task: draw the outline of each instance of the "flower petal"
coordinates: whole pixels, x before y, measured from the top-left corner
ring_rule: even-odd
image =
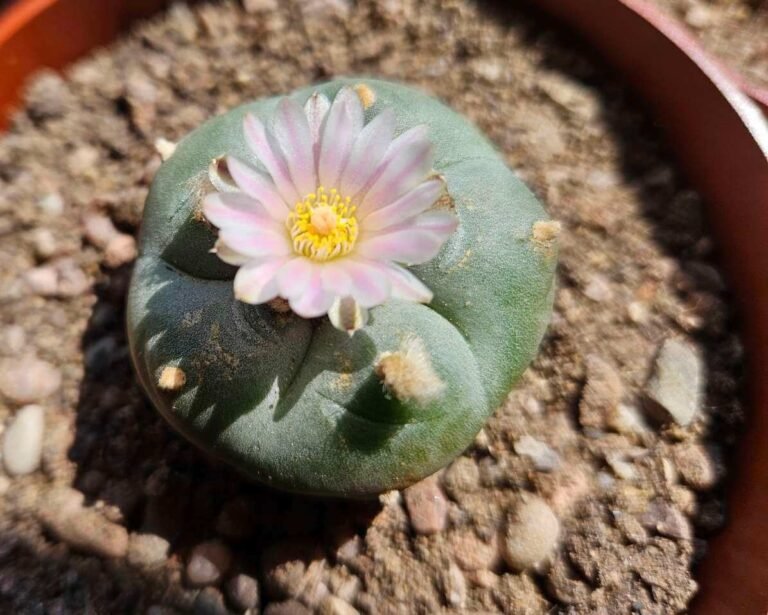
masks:
[[[406,226],[385,232],[367,235],[360,238],[357,253],[363,257],[380,261],[392,261],[409,264],[420,264],[432,259],[439,251],[444,241],[444,237],[428,229],[423,229],[413,226]]]
[[[203,200],[203,212],[207,220],[217,227],[222,228],[245,226],[249,227],[274,226],[275,222],[267,213],[262,205],[247,194],[240,192],[228,192],[224,193],[210,193]]]
[[[387,108],[375,117],[362,129],[353,146],[348,163],[341,176],[339,188],[342,194],[352,196],[357,194],[373,177],[377,169],[392,141],[395,125],[395,116],[391,109]]]
[[[315,160],[316,167],[319,156],[319,147],[322,128],[325,119],[330,106],[330,102],[326,96],[318,92],[314,92],[309,98],[305,104],[304,111],[307,118],[313,143],[313,149]]]
[[[390,285],[388,277],[382,274],[376,264],[357,259],[346,259],[343,264],[351,280],[351,287],[349,293],[362,308],[369,308],[383,303],[390,297]]]
[[[271,177],[279,193],[287,204],[295,203],[301,198],[291,178],[287,165],[273,139],[261,121],[252,114],[247,114],[244,121],[245,136],[247,144],[264,166]]]
[[[299,296],[290,298],[289,302],[292,309],[295,313],[304,318],[313,318],[321,316],[327,313],[333,303],[334,297],[323,289],[320,272],[318,268],[312,270],[312,276],[304,290]]]
[[[323,264],[321,271],[321,278],[324,289],[336,297],[341,297],[349,295],[352,284],[352,279],[349,273],[344,266],[343,261],[339,262],[331,262]]]
[[[225,228],[220,230],[220,238],[230,249],[247,256],[257,258],[271,256],[284,256],[292,253],[292,246],[285,233],[268,227],[264,227],[256,231],[250,228]]]
[[[232,249],[219,239],[216,243],[212,251],[223,261],[228,264],[236,266],[241,266],[248,262],[253,260],[253,259]]]
[[[287,204],[276,188],[273,182],[257,170],[250,167],[233,156],[227,156],[227,167],[233,179],[241,190],[261,203],[273,218],[279,221],[284,221],[289,212]]]
[[[283,259],[277,258],[262,262],[247,263],[241,267],[235,275],[234,284],[235,297],[241,301],[252,304],[263,303],[277,297],[278,289],[275,273],[285,264]]]
[[[442,237],[444,241],[455,231],[459,223],[458,217],[449,211],[441,210],[436,211],[427,211],[410,220],[402,225],[412,224],[417,228],[428,230],[438,234]]]
[[[353,145],[363,127],[364,113],[359,97],[352,89],[344,87],[339,91],[329,111],[322,133],[318,166],[318,178],[320,184],[329,188],[337,187],[342,173],[349,159]]]
[[[375,231],[395,226],[410,218],[422,213],[433,205],[439,198],[444,188],[444,182],[439,179],[434,179],[424,182],[389,205],[372,211],[361,223],[363,228],[367,230]]]
[[[391,295],[393,298],[422,303],[428,303],[432,300],[433,294],[431,290],[409,271],[397,265],[389,263],[381,265],[386,274],[389,278],[391,286]]]
[[[298,297],[304,290],[311,279],[316,266],[312,261],[303,257],[296,257],[287,262],[278,274],[278,283],[280,295],[287,299]]]
[[[317,185],[315,173],[315,166],[312,137],[307,117],[302,108],[296,101],[290,98],[283,98],[278,104],[274,125],[274,135],[281,149],[294,185],[300,195],[306,195],[315,191]]]
[[[357,331],[363,328],[368,320],[368,310],[362,308],[352,297],[346,296],[344,297],[336,297],[331,307],[328,312],[328,316],[331,323],[336,329],[346,332],[351,336]]]
[[[403,194],[416,186],[432,170],[433,156],[433,148],[427,137],[427,127],[422,125],[408,130],[393,141],[379,166],[380,171],[370,186],[366,188],[358,210],[362,214],[390,204]]]

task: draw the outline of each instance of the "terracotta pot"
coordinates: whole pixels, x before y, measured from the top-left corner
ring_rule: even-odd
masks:
[[[698,573],[701,590],[692,608],[693,612],[722,615],[765,615],[768,610],[768,533],[764,524],[768,510],[768,298],[768,131],[736,84],[745,86],[707,56],[684,29],[663,15],[645,0],[530,0],[535,4],[582,33],[644,96],[655,111],[691,181],[705,197],[710,221],[739,307],[747,351],[749,423],[733,468],[729,485],[729,524],[710,544],[710,551]],[[163,0],[19,0],[0,15],[0,126],[17,100],[19,89],[27,75],[42,66],[59,68],[95,47],[111,41],[131,20],[151,13],[167,3]],[[766,91],[744,86],[744,90],[764,104],[768,103]]]

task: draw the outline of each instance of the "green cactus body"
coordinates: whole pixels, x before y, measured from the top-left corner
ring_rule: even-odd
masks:
[[[460,226],[433,261],[411,269],[435,294],[428,306],[394,299],[371,310],[369,323],[351,337],[333,327],[327,318],[307,320],[265,305],[250,305],[234,299],[232,281],[236,269],[211,254],[217,232],[200,214],[200,198],[209,189],[206,170],[213,159],[228,153],[255,164],[245,145],[241,122],[248,111],[268,122],[276,109],[277,99],[258,100],[211,120],[184,139],[157,173],[146,204],[140,247],[128,301],[128,327],[132,356],[141,381],[154,405],[173,426],[196,444],[254,478],[284,490],[323,495],[361,497],[403,487],[439,469],[466,448],[533,358],[551,313],[556,255],[553,234],[536,235],[537,223],[546,224],[546,214],[534,196],[506,166],[487,139],[467,121],[436,100],[416,90],[398,84],[368,80],[336,80],[291,94],[302,105],[315,90],[332,99],[343,85],[365,84],[376,97],[365,113],[369,118],[387,106],[395,110],[398,132],[425,123],[435,150],[435,171],[443,177]],[[375,365],[382,354],[396,352],[406,338],[419,339],[443,388],[430,399],[399,398],[384,389]],[[165,369],[185,376],[161,387]]]

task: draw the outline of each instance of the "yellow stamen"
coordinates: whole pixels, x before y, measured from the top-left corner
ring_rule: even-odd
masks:
[[[316,193],[312,193],[296,204],[294,211],[290,213],[286,221],[286,225],[291,235],[294,249],[296,253],[318,261],[325,261],[348,254],[354,246],[359,232],[355,209],[349,197],[343,198],[335,188],[328,192],[321,185]]]

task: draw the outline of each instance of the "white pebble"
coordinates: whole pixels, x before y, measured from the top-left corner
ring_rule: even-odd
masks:
[[[506,562],[513,570],[520,571],[533,568],[551,556],[558,542],[560,531],[560,522],[548,504],[538,497],[530,496],[517,507],[508,518],[504,541],[504,554]]]
[[[43,445],[44,423],[44,409],[38,405],[28,405],[19,410],[4,434],[3,441],[3,460],[6,471],[13,476],[25,475],[35,471],[40,466]]]
[[[532,461],[536,470],[544,472],[549,472],[560,466],[561,459],[557,452],[545,443],[527,435],[514,442],[514,450],[519,455],[529,457]]]
[[[656,358],[654,372],[646,387],[646,392],[651,410],[661,415],[664,420],[670,418],[680,425],[687,425],[691,423],[700,409],[705,385],[704,362],[698,350],[688,342],[671,337],[664,342]]]

